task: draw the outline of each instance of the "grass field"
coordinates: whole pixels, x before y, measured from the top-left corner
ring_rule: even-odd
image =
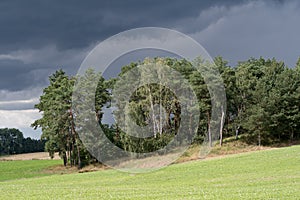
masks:
[[[43,170],[51,166],[61,164],[61,160],[19,160],[17,161],[0,161],[0,181],[10,180],[15,179],[37,177],[49,175],[51,173],[47,173]]]
[[[291,147],[261,151],[228,156],[224,158],[217,158],[206,160],[201,160],[177,164],[172,165],[166,168],[154,172],[142,174],[130,174],[121,172],[114,170],[107,170],[95,172],[45,176],[40,177],[21,179],[16,180],[17,176],[23,178],[24,174],[17,172],[20,168],[11,167],[16,171],[16,176],[7,176],[6,181],[0,181],[0,199],[299,199],[300,195],[300,145]],[[0,168],[2,179],[2,173],[6,174],[5,170],[9,170],[5,164],[1,163]],[[29,161],[34,165],[38,165],[38,161]],[[9,161],[14,163],[19,161]]]

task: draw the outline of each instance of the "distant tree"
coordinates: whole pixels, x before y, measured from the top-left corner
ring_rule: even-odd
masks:
[[[17,129],[13,128],[2,128],[4,129],[0,129],[0,155],[7,155],[25,153],[40,152],[44,151],[44,149],[45,141],[41,140],[38,140],[30,138],[31,137],[24,138],[23,133]]]
[[[22,148],[23,134],[19,130],[14,128],[13,129],[3,128],[5,129],[0,129],[0,154],[4,155],[7,154],[17,154],[22,152]]]

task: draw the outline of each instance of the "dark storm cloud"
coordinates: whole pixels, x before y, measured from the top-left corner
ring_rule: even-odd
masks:
[[[138,0],[118,1],[81,1],[77,0],[67,1],[52,1],[48,0],[44,1],[35,0],[25,1],[15,1],[5,0],[0,2],[0,90],[4,89],[10,91],[26,89],[33,87],[38,87],[45,86],[47,77],[53,72],[61,67],[70,74],[75,74],[82,60],[89,51],[93,45],[106,38],[122,31],[132,28],[147,26],[157,26],[175,29],[191,35],[203,31],[226,15],[229,7],[241,5],[249,1],[239,1],[235,0],[227,1],[184,1],[180,0],[168,1],[153,0],[143,1]],[[218,43],[204,41],[212,51],[213,55],[224,47],[218,47]],[[281,5],[283,1],[272,1],[272,5]],[[216,12],[206,12],[215,8]]]
[[[42,48],[34,50],[30,49],[18,51],[10,52],[10,54],[6,54],[0,55],[0,90],[16,91],[25,89],[29,89],[35,87],[41,87],[45,86],[48,82],[48,76],[58,69],[63,68],[67,73],[72,75],[76,74],[76,72],[81,62],[89,49],[69,50],[60,51],[54,46],[47,46]]]
[[[213,56],[221,55],[226,59],[230,61],[230,64],[235,65],[239,61],[243,61],[248,59],[251,57],[257,58],[261,56],[265,58],[275,58],[278,60],[283,61],[290,67],[294,67],[298,58],[300,55],[300,50],[299,46],[300,42],[300,27],[298,26],[300,18],[300,12],[299,14],[300,5],[299,1],[274,2],[266,1],[251,1],[239,6],[234,6],[222,10],[222,8],[214,9],[208,9],[206,12],[212,15],[220,12],[220,9],[223,13],[222,17],[215,23],[210,24],[210,26],[204,30],[193,33],[192,37],[202,44],[209,52]]]
[[[15,60],[0,60],[1,71],[0,76],[0,90],[4,90],[8,89],[12,91],[20,90],[28,88],[34,86],[40,86],[45,84],[46,81],[45,74],[47,78],[47,75],[43,72],[49,73],[50,69],[46,70],[41,69],[39,65],[29,64],[24,64],[23,62]]]
[[[44,86],[47,78],[51,72],[61,67],[69,73],[74,74],[80,65],[82,60],[88,51],[89,46],[117,33],[131,28],[147,26],[157,26],[173,28],[180,27],[182,20],[197,17],[202,10],[215,5],[230,5],[241,1],[201,1],[183,1],[179,0],[173,1],[141,1],[137,0],[121,1],[52,1],[41,1],[37,0],[25,1],[8,1],[0,1],[0,25],[1,29],[0,36],[0,90],[5,89],[10,91],[26,89],[31,87]],[[189,32],[189,25],[185,24],[184,31]],[[202,28],[208,25],[211,22],[206,22]],[[69,50],[74,50],[71,55]],[[10,56],[14,58],[5,58]]]
[[[137,0],[121,1],[49,1],[44,1],[32,0],[30,1],[1,1],[0,6],[0,23],[1,31],[0,44],[1,42],[0,50],[4,52],[31,47],[32,48],[37,48],[49,43],[57,45],[59,49],[80,48],[85,47],[92,42],[100,40],[124,30],[131,28],[145,26],[156,26],[173,27],[177,21],[186,18],[192,18],[197,16],[201,10],[216,4],[232,4],[239,1],[213,1],[183,1],[179,0],[173,1],[141,1]]]

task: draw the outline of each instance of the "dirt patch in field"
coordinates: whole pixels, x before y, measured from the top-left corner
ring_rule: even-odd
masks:
[[[69,166],[60,165],[52,166],[47,168],[43,170],[44,173],[51,174],[65,174],[78,173],[82,173],[98,171],[108,169],[110,168],[106,166],[99,163],[95,163],[84,167],[82,169],[78,169],[77,166],[72,166],[72,167],[68,165]]]
[[[78,171],[77,167],[71,166],[73,167],[67,166],[65,166],[61,164],[62,165],[57,165],[49,167],[43,170],[43,173],[52,174],[64,174],[77,173]]]
[[[0,161],[5,161],[22,160],[44,160],[51,159],[48,152],[36,152],[38,153],[33,153],[19,154],[6,156],[0,157]],[[60,158],[57,152],[52,159],[60,159]]]
[[[175,163],[180,163],[189,161],[202,159],[206,160],[210,159],[227,157],[227,156],[231,155],[257,151],[264,150],[273,149],[277,147],[263,146],[249,145],[240,141],[230,141],[232,142],[225,143],[221,146],[217,145],[214,146],[206,156],[201,156],[199,152],[200,152],[201,148],[199,145],[195,145],[190,147]]]
[[[78,170],[79,173],[91,172],[98,171],[102,170],[111,169],[111,168],[100,163],[93,163],[95,164],[91,164],[82,168],[83,169]]]

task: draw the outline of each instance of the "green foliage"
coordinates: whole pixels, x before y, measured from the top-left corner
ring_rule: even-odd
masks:
[[[188,131],[191,136],[195,135],[192,127],[196,125],[195,116],[182,116],[182,103],[174,92],[174,88],[176,88],[177,93],[181,94],[181,98],[188,98],[186,99],[180,99],[188,103],[192,101],[189,97],[188,92],[192,89],[196,89],[198,81],[193,82],[189,80],[192,76],[197,77],[201,77],[200,73],[193,67],[191,63],[185,60],[180,60],[168,58],[157,58],[151,59],[147,58],[143,62],[131,64],[123,67],[120,74],[115,80],[118,85],[113,84],[111,88],[116,88],[121,92],[116,92],[114,99],[119,99],[112,104],[116,107],[114,113],[118,122],[115,126],[118,130],[115,131],[120,137],[119,141],[123,149],[133,152],[152,152],[166,146],[178,132],[179,126],[183,130]],[[123,91],[131,91],[129,100],[124,99]],[[190,124],[182,123],[182,117],[190,118]],[[199,112],[199,108],[195,106],[193,109],[190,105],[190,113],[195,112]],[[147,131],[142,131],[135,126],[147,127]],[[132,92],[132,85],[142,85]],[[126,81],[127,84],[121,84],[116,81],[121,79]],[[133,121],[136,125],[131,126],[126,120]],[[202,93],[208,96],[206,92],[200,92],[196,92],[196,96]],[[205,132],[198,131],[199,135],[205,135]],[[124,118],[124,113],[127,113],[129,117]],[[184,140],[178,137],[179,143]],[[201,100],[199,104],[206,104]],[[187,85],[192,85],[189,89]],[[207,87],[201,85],[203,89]],[[182,82],[185,78],[186,83]],[[173,88],[169,88],[171,84]],[[144,133],[148,135],[140,135]],[[136,134],[140,137],[135,137]],[[121,127],[122,131],[118,128]]]
[[[236,74],[238,93],[241,96],[240,105],[239,123],[244,130],[258,136],[258,145],[262,143],[266,144],[273,143],[275,141],[293,140],[300,137],[300,133],[297,128],[299,125],[300,110],[299,103],[300,77],[297,68],[293,69],[288,68],[281,62],[276,61],[275,59],[267,60],[261,59],[251,59],[238,65],[236,69]]]
[[[6,128],[4,129],[0,129],[0,155],[12,154],[16,154],[21,152],[22,147],[23,135],[19,130],[15,129],[10,129]]]
[[[0,129],[0,156],[3,155],[7,155],[25,153],[40,152],[44,151],[45,141],[46,140],[38,140],[32,139],[28,137],[24,139],[23,133],[18,130],[19,129],[11,128],[2,128],[4,129]]]
[[[55,152],[59,152],[60,157],[64,160],[64,165],[70,164],[71,166],[76,165],[80,168],[85,165],[94,160],[90,154],[82,143],[78,134],[82,130],[83,124],[77,123],[75,126],[75,121],[80,122],[80,117],[83,118],[92,115],[96,116],[99,123],[101,122],[102,114],[102,107],[110,98],[106,89],[106,84],[100,74],[95,73],[92,69],[88,69],[83,76],[71,77],[67,76],[64,71],[61,70],[57,71],[49,77],[50,85],[44,89],[43,94],[40,98],[40,102],[35,106],[42,114],[42,118],[35,121],[32,125],[34,128],[41,127],[43,133],[41,137],[47,140],[45,147],[52,158]],[[90,103],[94,103],[94,109],[86,108],[82,107],[86,102]],[[84,111],[80,116],[76,116],[75,114],[77,110]],[[75,81],[79,81],[81,84],[74,88]],[[72,96],[74,89],[79,94]],[[91,90],[92,87],[96,88],[96,91]],[[72,105],[72,100],[77,103]],[[95,93],[90,94],[91,91]],[[73,96],[76,99],[72,99]]]
[[[117,78],[106,80],[100,74],[90,69],[80,76],[76,77],[69,77],[61,69],[49,77],[50,85],[45,89],[40,101],[36,106],[42,113],[43,117],[34,123],[33,128],[41,127],[43,132],[42,138],[47,140],[46,149],[51,155],[58,151],[66,164],[82,166],[82,164],[94,160],[80,140],[79,135],[85,138],[87,144],[97,143],[91,148],[98,148],[97,152],[107,144],[107,140],[93,141],[99,124],[109,140],[122,149],[133,152],[152,152],[161,148],[176,136],[179,127],[183,127],[187,134],[194,135],[195,132],[194,142],[200,143],[205,140],[211,142],[219,139],[221,146],[223,138],[235,136],[237,140],[240,134],[248,134],[247,142],[259,145],[265,145],[277,142],[298,140],[300,135],[300,58],[294,69],[288,68],[283,62],[279,62],[274,59],[270,60],[252,58],[243,62],[239,62],[236,67],[232,67],[221,57],[216,57],[213,65],[198,57],[192,63],[186,60],[181,60],[170,58],[160,58],[148,59],[122,67],[121,72]],[[192,115],[183,117],[181,103],[171,89],[164,85],[164,81],[173,78],[172,85],[184,95],[189,90],[181,79],[177,78],[176,72],[185,78],[198,99],[197,106],[188,108],[200,114],[199,119]],[[114,113],[117,123],[110,126],[102,124],[103,107],[112,105],[115,109]],[[142,138],[136,137],[142,133],[137,130],[137,126],[144,127],[148,126],[151,134]],[[227,106],[222,102],[225,98],[222,93],[223,89],[223,82],[226,92]],[[127,84],[119,84],[118,80],[127,79]],[[196,132],[191,128],[194,124],[198,124]],[[77,92],[73,97],[75,103],[71,104],[73,91]],[[190,119],[190,123],[182,123],[183,119]],[[110,93],[116,88],[120,90],[115,94]],[[140,86],[133,91],[133,83]],[[123,97],[130,93],[129,101]],[[216,127],[221,122],[225,122],[224,126]],[[72,85],[78,80],[77,89]],[[168,70],[161,66],[168,66],[172,71]],[[126,112],[130,117],[124,118]],[[148,67],[140,68],[141,64]],[[121,98],[111,98],[114,95]],[[189,103],[189,98],[183,100]],[[221,78],[217,77],[220,71]],[[98,124],[93,122],[95,118]],[[155,79],[161,81],[156,83]],[[151,67],[156,67],[154,71]]]
[[[45,147],[49,153],[52,158],[55,152],[59,152],[59,154],[63,159],[66,166],[68,159],[71,165],[77,163],[80,157],[75,153],[77,148],[75,145],[75,134],[73,130],[73,126],[71,104],[71,99],[74,81],[74,79],[68,77],[61,69],[49,77],[50,85],[44,89],[43,94],[40,98],[40,102],[34,106],[42,113],[43,117],[35,121],[32,125],[35,128],[39,127],[42,128],[42,135],[41,137],[47,140]]]

